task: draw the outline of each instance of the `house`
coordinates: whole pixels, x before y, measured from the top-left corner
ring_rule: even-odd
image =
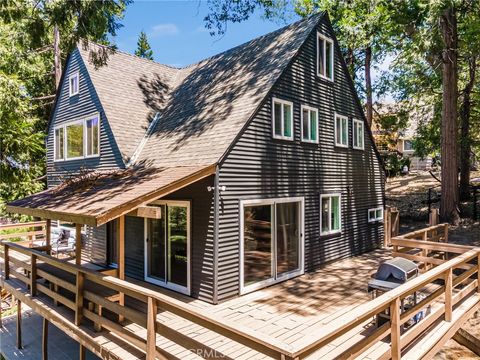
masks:
[[[376,104],[376,111],[372,123],[372,133],[377,147],[381,154],[386,154],[396,152],[400,155],[410,159],[410,170],[426,170],[431,168],[433,160],[430,156],[423,158],[415,155],[413,144],[414,139],[417,134],[417,128],[433,117],[433,109],[428,106],[419,106],[413,111],[411,104],[402,102],[396,103]],[[397,119],[393,121],[387,120],[389,124],[394,123],[394,129],[382,127],[382,119],[386,118]],[[404,126],[401,117],[407,117]]]
[[[73,223],[85,228],[88,238],[77,253],[77,264],[83,264],[80,260],[118,270],[119,278],[169,289],[212,303],[217,303],[311,271],[328,262],[362,253],[380,247],[383,237],[384,174],[380,158],[328,18],[323,14],[318,14],[184,68],[175,68],[120,52],[109,55],[108,64],[97,69],[89,59],[90,51],[100,45],[78,46],[68,57],[48,131],[47,148],[48,190],[8,204],[7,211]]]

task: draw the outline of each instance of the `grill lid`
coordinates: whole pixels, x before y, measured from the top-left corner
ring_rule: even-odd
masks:
[[[398,257],[386,261],[380,265],[375,276],[377,280],[389,281],[403,283],[410,279],[418,274],[418,266],[414,262],[404,258]]]

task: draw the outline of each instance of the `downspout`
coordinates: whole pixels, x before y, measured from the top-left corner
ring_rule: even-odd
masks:
[[[214,185],[214,223],[213,246],[213,303],[216,304],[218,303],[218,262],[219,240],[219,200],[220,196],[219,177],[219,167],[217,163],[215,174]]]

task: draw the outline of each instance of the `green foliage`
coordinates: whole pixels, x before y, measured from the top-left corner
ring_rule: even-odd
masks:
[[[137,48],[135,51],[135,55],[144,58],[151,60],[153,60],[153,50],[152,50],[148,41],[146,33],[143,31],[141,31],[137,43]]]
[[[411,160],[407,157],[403,157],[396,152],[389,152],[382,156],[385,166],[385,168],[389,177],[394,177],[402,173],[405,166],[409,169],[411,164]]]

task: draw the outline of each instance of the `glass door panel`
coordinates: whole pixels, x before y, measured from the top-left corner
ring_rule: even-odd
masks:
[[[269,279],[273,276],[272,263],[272,205],[253,205],[244,207],[244,285],[252,284],[260,281]]]
[[[165,281],[165,206],[163,205],[161,207],[162,219],[147,219],[147,275],[148,277],[157,279],[161,281]]]
[[[187,206],[168,206],[168,280],[166,281],[186,287],[187,287],[188,273],[188,264],[187,260],[188,252],[188,248],[187,243],[188,239],[187,216]]]
[[[300,203],[297,202],[276,203],[276,267],[277,265],[276,273],[277,277],[285,273],[297,270],[300,268],[299,254],[300,236]]]

